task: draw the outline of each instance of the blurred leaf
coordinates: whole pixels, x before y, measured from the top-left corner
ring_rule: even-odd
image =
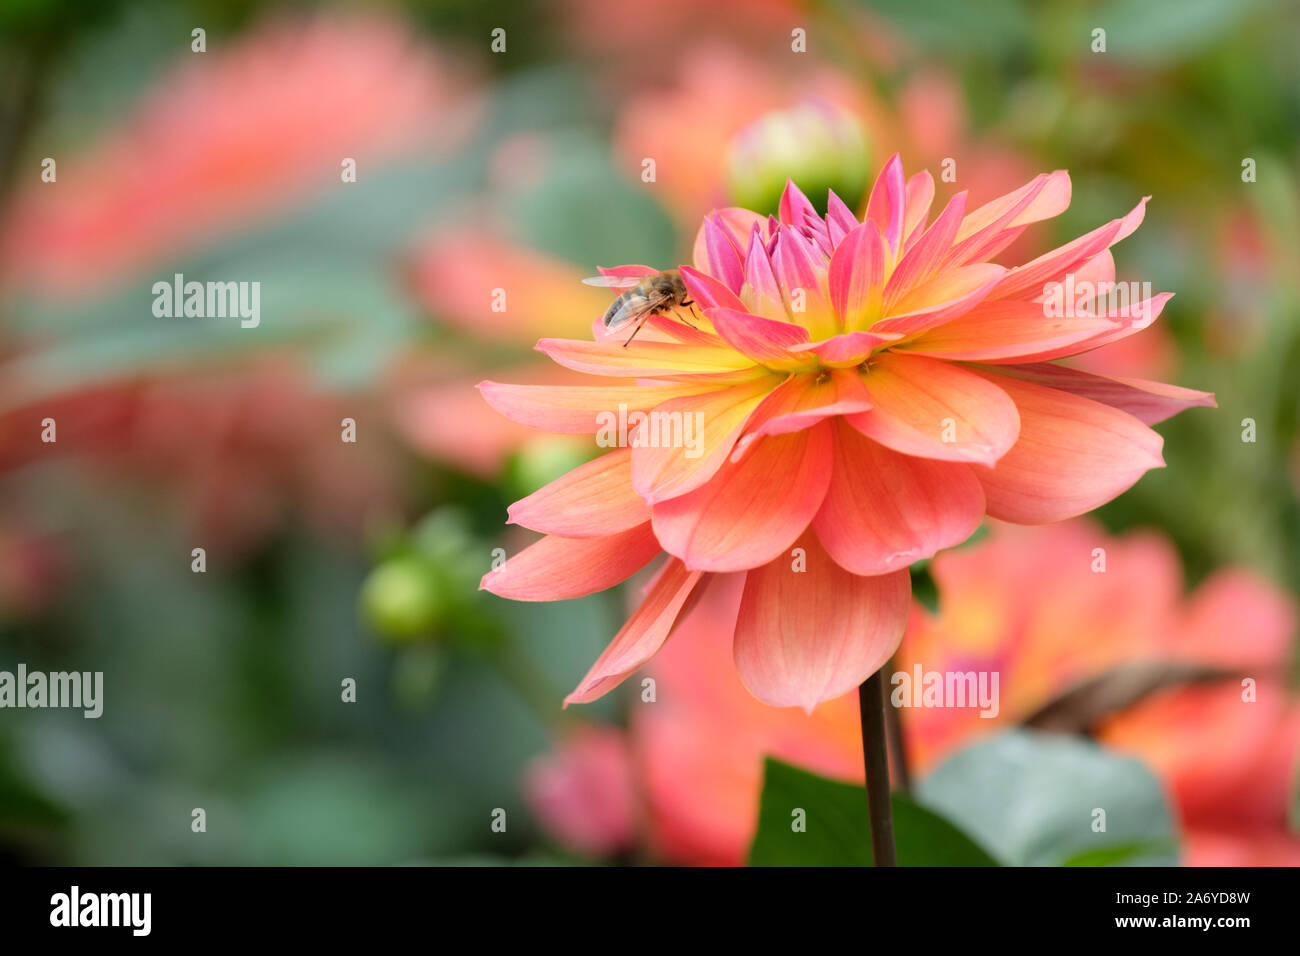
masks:
[[[296,759],[286,765],[278,760],[240,808],[251,858],[267,865],[375,865],[403,862],[422,841],[423,813],[417,801],[402,794],[388,772],[354,756],[330,755]]]
[[[939,596],[937,587],[930,572],[928,561],[911,566],[911,585],[913,598],[934,615],[939,613]]]
[[[190,31],[195,25],[193,12],[182,2],[147,5],[116,0],[36,0],[47,23],[29,25],[49,29],[57,25],[59,36],[72,41],[63,55],[43,109],[38,138],[46,151],[73,149],[117,123],[123,114],[166,70],[190,56]]]
[[[0,827],[19,827],[34,826],[51,827],[63,825],[71,818],[68,811],[31,782],[19,770],[12,759],[6,741],[0,738]]]
[[[1001,56],[1028,45],[1030,17],[1023,0],[982,0],[978,3],[964,3],[947,0],[857,0],[881,16],[920,48],[930,52],[958,52],[968,55],[974,51],[995,56]]]
[[[873,865],[873,859],[865,788],[824,778],[768,757],[765,767],[758,826],[750,851],[749,864],[754,866]],[[899,866],[995,866],[997,862],[950,822],[898,793],[891,798]],[[805,833],[792,830],[794,810],[804,810]]]
[[[1062,862],[1062,867],[1100,867],[1126,865],[1148,854],[1160,854],[1165,848],[1161,844],[1150,842],[1135,842],[1082,852]]]
[[[1107,30],[1107,53],[1123,58],[1151,62],[1170,60],[1195,52],[1213,42],[1220,42],[1244,16],[1263,4],[1260,0],[1114,0],[1104,6],[1085,15],[1088,22]]]
[[[677,261],[677,233],[672,221],[647,191],[614,166],[607,147],[580,131],[552,137],[548,147],[556,153],[547,160],[542,182],[506,205],[509,219],[530,245],[571,262],[592,266],[633,263],[667,267]]]
[[[1082,739],[1015,730],[973,745],[947,759],[921,782],[917,798],[968,831],[1006,865],[1060,865],[1075,859],[1106,859],[1105,853],[1132,865],[1177,865],[1174,821],[1159,780],[1137,760],[1116,754]],[[1094,810],[1105,810],[1105,832],[1094,832]],[[1139,844],[1145,849],[1137,855],[1121,854],[1117,850]]]

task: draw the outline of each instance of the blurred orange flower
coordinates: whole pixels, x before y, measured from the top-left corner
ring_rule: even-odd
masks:
[[[267,22],[237,39],[229,49],[185,58],[154,84],[146,100],[83,154],[59,159],[57,183],[33,182],[20,192],[0,232],[0,277],[42,294],[87,292],[182,249],[213,240],[236,227],[267,219],[340,180],[343,158],[354,158],[361,172],[400,149],[446,150],[470,130],[476,104],[458,68],[417,43],[403,25],[378,13],[352,13]]]
[[[1228,668],[1258,678],[1258,702],[1244,703],[1237,679],[1164,690],[1103,722],[1098,739],[1141,757],[1169,786],[1186,838],[1184,860],[1191,865],[1300,864],[1300,841],[1286,829],[1286,805],[1300,759],[1300,701],[1288,696],[1278,675],[1289,658],[1297,617],[1294,601],[1247,570],[1227,569],[1211,576],[1184,598],[1178,556],[1166,538],[1144,531],[1113,537],[1089,520],[1030,528],[994,523],[987,540],[937,556],[930,565],[941,595],[938,615],[916,606],[893,671],[997,671],[1001,702],[996,717],[982,719],[977,708],[908,708],[900,711],[912,768],[921,772],[971,740],[1019,722],[1057,694],[1111,668],[1140,661],[1177,661]],[[742,862],[756,821],[763,757],[769,755],[831,777],[861,781],[862,766],[856,697],[852,694],[827,702],[812,713],[766,707],[750,696],[734,673],[730,632],[742,590],[734,576],[716,580],[713,600],[703,601],[645,671],[656,680],[656,703],[633,705],[627,745],[647,804],[649,838],[654,851],[671,862],[730,865]],[[1104,551],[1105,572],[1095,572],[1100,555]]]
[[[198,57],[187,54],[155,82],[142,102],[82,153],[60,158],[56,183],[34,182],[20,191],[0,228],[0,279],[15,300],[98,297],[175,256],[274,219],[340,184],[344,158],[355,159],[361,175],[400,151],[433,155],[457,145],[471,129],[478,109],[472,86],[458,65],[419,43],[401,22],[375,11],[265,21],[225,46]],[[361,414],[363,403],[317,390],[282,345],[234,360],[219,370],[178,361],[156,361],[127,377],[106,377],[59,391],[14,369],[18,363],[72,337],[55,327],[11,342],[10,365],[0,404],[0,467],[9,468],[53,454],[73,454],[163,479],[178,488],[188,527],[199,529],[211,547],[243,547],[280,522],[287,505],[294,502],[325,523],[355,527],[391,490],[378,440],[342,445],[339,422]],[[57,420],[59,443],[42,444],[40,423],[47,416]]]

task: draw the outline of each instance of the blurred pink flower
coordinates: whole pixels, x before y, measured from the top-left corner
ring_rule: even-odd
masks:
[[[375,10],[266,21],[200,57],[187,54],[156,81],[142,102],[82,153],[58,157],[58,182],[26,185],[0,226],[0,274],[12,294],[52,299],[103,294],[167,259],[268,221],[341,185],[342,161],[356,159],[361,178],[400,151],[434,155],[459,143],[474,124],[478,103],[463,69],[417,41],[401,21]],[[386,506],[392,490],[377,429],[355,446],[340,442],[340,418],[360,416],[364,402],[318,391],[283,347],[216,371],[160,361],[138,373],[56,392],[9,373],[0,403],[0,469],[65,452],[127,471],[138,478],[152,475],[175,488],[189,526],[214,547],[242,548],[281,523],[289,504],[300,506],[319,525],[357,527],[373,507]],[[42,339],[13,341],[8,359],[39,355],[54,330],[42,330]],[[48,415],[58,421],[58,445],[41,444],[39,422]]]
[[[413,249],[409,272],[411,289],[423,305],[439,320],[482,342],[531,348],[539,338],[549,334],[584,334],[590,329],[592,318],[603,313],[608,304],[608,293],[581,283],[592,272],[499,236],[489,229],[457,228],[436,233]]]
[[[57,538],[33,529],[26,520],[7,516],[0,520],[0,624],[36,613],[52,601],[70,570],[68,557]]]
[[[809,27],[816,5],[808,0],[716,0],[704,5],[695,0],[641,0],[634,4],[613,4],[599,0],[562,0],[559,6],[565,18],[565,34],[589,59],[608,61],[608,69],[617,79],[631,73],[638,82],[648,73],[672,71],[673,64],[659,56],[647,56],[647,39],[701,37],[722,40],[754,52],[771,49],[773,42],[788,44],[794,27]]]
[[[591,443],[569,436],[543,436],[526,425],[503,418],[483,402],[473,386],[487,373],[538,386],[559,387],[574,384],[575,376],[542,361],[495,364],[476,374],[465,373],[470,361],[445,357],[432,359],[408,358],[391,375],[387,390],[391,396],[389,417],[396,433],[415,451],[484,480],[499,480],[512,457],[534,445],[562,441],[576,458],[585,457]]]
[[[82,462],[103,477],[121,476],[160,490],[162,502],[177,507],[181,528],[200,538],[209,551],[239,552],[284,525],[291,507],[320,531],[356,534],[373,515],[393,510],[395,489],[384,460],[383,442],[373,438],[354,445],[341,442],[341,420],[348,416],[365,423],[370,400],[327,394],[313,387],[292,363],[264,354],[241,369],[192,372],[183,376],[161,375],[80,388],[0,413],[0,473],[55,455]],[[42,443],[42,420],[48,416],[57,422],[57,445]]]
[[[1137,531],[1115,538],[1090,522],[1077,521],[1038,530],[998,524],[984,543],[937,556],[929,566],[941,599],[937,616],[916,607],[895,664],[900,672],[921,665],[925,671],[997,671],[1000,675],[1001,710],[996,718],[981,717],[975,708],[909,708],[902,711],[913,764],[926,768],[977,736],[1026,717],[1055,694],[1115,666],[1141,661],[1171,661],[1239,669],[1277,670],[1288,655],[1297,615],[1291,599],[1250,572],[1233,569],[1218,571],[1184,599],[1181,564],[1171,542],[1155,532]]]
[[[623,734],[615,728],[581,725],[575,727],[552,751],[534,760],[525,773],[524,795],[543,826],[562,844],[587,856],[604,858],[634,847],[637,827],[637,808],[632,769]]]
[[[1300,837],[1286,826],[1290,801],[1300,768],[1300,704],[1279,678],[1259,678],[1255,702],[1244,702],[1238,681],[1162,692],[1109,720],[1099,735],[1108,744],[1133,753],[1165,779],[1178,806],[1185,838],[1186,864],[1200,866],[1300,866]],[[1249,625],[1233,622],[1231,631],[1217,631],[1220,642],[1226,633],[1245,634]]]
[[[581,377],[537,356],[532,347],[540,336],[553,333],[576,334],[589,330],[593,319],[608,307],[608,293],[582,284],[589,271],[506,238],[485,226],[442,229],[422,239],[411,251],[407,272],[408,288],[439,326],[454,333],[434,357],[409,356],[391,375],[387,387],[395,429],[414,450],[489,481],[500,477],[511,456],[542,438],[535,430],[502,417],[484,403],[473,387],[487,374],[534,384],[559,386],[579,383]],[[565,436],[576,458],[584,455],[590,442]],[[475,214],[480,221],[492,218],[485,208]]]
[[[339,181],[344,157],[356,159],[361,177],[398,149],[445,150],[460,140],[469,129],[476,106],[460,70],[418,44],[399,22],[374,11],[265,22],[226,48],[184,58],[156,83],[139,107],[84,153],[59,159],[58,180],[54,185],[33,180],[19,195],[0,231],[0,276],[46,294],[87,293],[187,247],[210,241],[238,226],[267,219]]]
[[[1064,690],[1111,668],[1140,661],[1172,660],[1234,669],[1259,676],[1259,702],[1242,703],[1237,680],[1164,690],[1105,721],[1099,733],[1102,743],[1136,753],[1167,783],[1186,837],[1184,861],[1193,865],[1300,863],[1300,840],[1286,832],[1286,804],[1300,757],[1300,702],[1288,697],[1274,677],[1289,658],[1296,621],[1294,601],[1247,570],[1226,568],[1183,597],[1178,555],[1166,539],[1148,531],[1113,537],[1090,521],[1080,519],[1035,529],[994,523],[986,540],[937,556],[930,565],[942,595],[938,615],[916,606],[893,671],[997,670],[1001,706],[995,718],[982,718],[971,708],[906,708],[900,712],[913,771],[922,773],[955,749],[1018,722]],[[629,744],[647,811],[647,835],[652,851],[670,862],[731,865],[743,862],[756,822],[763,758],[769,755],[837,779],[861,781],[862,767],[856,695],[830,700],[811,714],[763,706],[746,691],[732,664],[731,630],[743,583],[731,576],[715,579],[711,599],[700,601],[645,672],[656,680],[656,702],[632,705]],[[1097,548],[1105,551],[1106,572],[1093,572]]]
[[[646,801],[650,848],[669,862],[709,865],[742,864],[757,821],[763,760],[768,755],[830,777],[861,781],[862,753],[856,694],[829,700],[809,715],[797,708],[773,708],[757,700],[739,680],[733,659],[732,637],[744,583],[742,575],[717,576],[709,585],[713,591],[688,614],[645,672],[656,681],[656,701],[651,704],[634,704],[631,713],[631,743]]]
[[[1213,236],[1212,261],[1218,272],[1213,287],[1215,295],[1205,334],[1205,345],[1212,354],[1224,358],[1237,358],[1255,351],[1265,340],[1266,324],[1272,304],[1270,298],[1282,284],[1293,281],[1293,255],[1290,250],[1280,251],[1255,213],[1248,208],[1234,207],[1221,212],[1219,224],[1209,224],[1206,232]]]

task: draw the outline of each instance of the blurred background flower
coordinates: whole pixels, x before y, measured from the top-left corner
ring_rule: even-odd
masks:
[[[1244,569],[1222,569],[1185,596],[1179,558],[1163,535],[1139,530],[1114,538],[1089,520],[1031,528],[995,523],[987,539],[935,557],[929,566],[940,595],[937,613],[916,602],[908,631],[889,673],[997,673],[999,688],[995,713],[976,707],[917,707],[895,681],[910,771],[921,775],[955,749],[1016,723],[1042,724],[1046,707],[1095,680],[1121,681],[1135,666],[1200,665],[1213,677],[1180,672],[1130,702],[1100,708],[1101,693],[1069,705],[1056,707],[1054,730],[1094,733],[1106,745],[1138,754],[1159,774],[1179,809],[1189,865],[1295,865],[1300,862],[1300,838],[1288,832],[1287,805],[1300,760],[1300,698],[1285,687],[1297,612],[1294,599]],[[730,618],[722,611],[690,617],[645,671],[656,679],[656,703],[635,708],[624,747],[647,804],[649,846],[667,861],[701,864],[742,863],[756,824],[763,758],[769,755],[834,778],[861,780],[862,760],[855,693],[828,702],[811,714],[766,707],[752,699],[733,671]],[[730,593],[701,608],[735,608],[740,590],[730,581]],[[620,780],[627,770],[608,759],[603,773]],[[1257,683],[1257,696],[1243,700],[1242,677]],[[544,822],[558,815],[552,806],[541,811]],[[562,826],[552,826],[557,839],[567,840]]]
[[[1104,374],[1183,382],[1217,393],[1220,409],[1159,424],[1169,469],[1151,474],[1048,551],[1099,541],[1110,550],[1108,573],[1022,583],[1044,563],[1004,529],[923,571],[939,585],[939,613],[914,609],[910,648],[941,632],[965,650],[1008,655],[999,724],[1014,722],[1077,679],[1157,651],[1202,666],[1258,671],[1257,703],[1244,705],[1232,680],[1154,693],[1093,729],[1108,745],[1141,755],[1175,795],[1190,861],[1294,860],[1282,818],[1297,775],[1291,607],[1300,574],[1300,288],[1293,267],[1300,241],[1298,13],[1280,0],[1134,3],[767,0],[742,4],[426,0],[317,4],[205,0],[0,2],[0,669],[103,670],[107,703],[99,720],[55,710],[0,711],[0,859],[44,863],[378,863],[481,860],[734,862],[745,850],[763,753],[845,779],[860,767],[854,716],[837,700],[807,716],[764,708],[710,674],[733,664],[716,627],[670,641],[656,667],[579,717],[558,705],[624,615],[616,595],[521,609],[474,590],[479,575],[523,540],[498,533],[507,506],[593,454],[588,444],[532,434],[496,415],[470,386],[481,379],[564,382],[531,347],[539,337],[585,336],[609,298],[577,281],[614,262],[689,262],[699,217],[746,194],[774,197],[787,176],[820,177],[848,194],[896,151],[946,189],[992,199],[1044,169],[1070,168],[1075,196],[1062,220],[1029,230],[999,261],[1023,261],[1154,195],[1142,230],[1123,246],[1124,273],[1178,293],[1155,327],[1075,364]],[[174,277],[260,282],[261,324],[153,316],[151,286]],[[903,714],[918,774],[973,729]],[[706,754],[692,740],[726,721],[732,748]],[[986,554],[1002,576],[984,581],[968,555]],[[196,806],[208,810],[208,834],[188,830]],[[1107,53],[1090,50],[1094,28],[1107,29]],[[491,830],[493,808],[507,810],[507,832]],[[659,681],[652,705],[640,678]]]

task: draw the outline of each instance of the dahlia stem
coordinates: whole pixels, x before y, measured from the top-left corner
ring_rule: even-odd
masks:
[[[866,784],[874,866],[897,866],[890,796],[890,782],[887,744],[884,683],[882,667],[859,686],[859,698]]]

